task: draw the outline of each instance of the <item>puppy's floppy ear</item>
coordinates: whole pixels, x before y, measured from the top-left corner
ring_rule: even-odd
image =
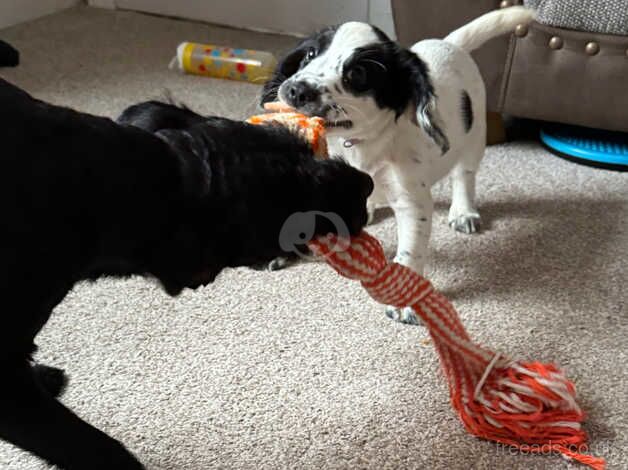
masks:
[[[410,95],[410,109],[408,110],[410,119],[413,123],[425,131],[428,135],[440,148],[443,155],[449,150],[450,146],[448,139],[444,132],[444,123],[438,111],[437,104],[437,97],[430,79],[427,66],[416,54],[406,49],[402,49],[401,56],[402,68],[406,70],[408,79],[408,84]]]
[[[183,130],[166,129],[156,132],[155,135],[165,141],[170,147],[177,158],[180,166],[180,172],[182,179],[183,189],[187,198],[194,200],[198,200],[208,195],[210,190],[211,178],[211,169],[209,163],[209,153],[207,145],[200,139]]]

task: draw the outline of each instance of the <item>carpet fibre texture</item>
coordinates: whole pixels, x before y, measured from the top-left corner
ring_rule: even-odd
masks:
[[[66,369],[71,379],[62,401],[87,420],[124,442],[150,469],[176,470],[235,469],[558,469],[577,468],[557,456],[526,456],[468,435],[450,407],[447,388],[425,328],[396,324],[354,283],[346,281],[321,262],[305,262],[275,273],[233,268],[222,273],[213,285],[171,299],[150,281],[138,278],[81,283],[68,295],[39,336],[39,360]],[[489,148],[479,173],[478,200],[484,231],[471,237],[452,232],[446,224],[450,185],[446,182],[434,187],[436,207],[428,277],[452,300],[473,338],[514,357],[558,362],[576,383],[581,403],[587,411],[593,453],[607,458],[612,469],[628,467],[628,175],[583,167],[555,158],[534,142],[519,142]],[[109,12],[81,7],[1,31],[0,36],[20,49],[23,64],[0,74],[40,98],[97,114],[115,116],[128,104],[162,95],[165,89],[200,112],[242,118],[254,112],[259,86],[178,74],[166,69],[178,43],[187,40],[280,52],[296,40],[126,12]],[[0,469],[41,470],[48,466],[12,446],[0,442]],[[382,240],[388,255],[394,252],[396,239],[394,219],[384,210],[369,230]]]

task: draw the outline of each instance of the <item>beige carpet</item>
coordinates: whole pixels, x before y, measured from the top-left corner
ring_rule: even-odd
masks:
[[[78,286],[62,303],[38,339],[41,360],[66,368],[72,379],[63,401],[87,420],[123,441],[150,469],[186,470],[223,469],[328,469],[346,468],[391,469],[572,469],[558,456],[523,456],[469,436],[451,409],[436,355],[423,328],[394,324],[359,287],[340,278],[322,263],[310,263],[272,274],[243,269],[225,271],[212,286],[171,299],[145,279],[107,280]],[[590,416],[587,424],[594,452],[609,459],[610,468],[628,469],[628,175],[584,168],[553,157],[534,143],[517,143],[489,148],[479,176],[479,205],[486,231],[473,237],[454,233],[446,225],[448,185],[435,187],[436,211],[429,274],[437,286],[450,296],[474,338],[513,356],[561,363],[577,383],[580,399]],[[293,40],[123,12],[116,13],[80,8],[0,32],[22,52],[22,66],[0,73],[42,99],[113,117],[127,104],[159,95],[166,87],[199,111],[243,118],[253,109],[259,89],[253,85],[179,75],[165,68],[179,42],[183,39],[277,51],[290,45]],[[39,460],[0,442],[0,469],[22,470],[47,468]],[[384,217],[372,228],[391,253],[395,245],[394,220]]]

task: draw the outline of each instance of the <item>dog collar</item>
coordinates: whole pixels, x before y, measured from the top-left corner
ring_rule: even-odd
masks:
[[[364,140],[360,139],[355,138],[351,139],[344,140],[343,145],[344,148],[350,148],[357,144],[361,143]]]

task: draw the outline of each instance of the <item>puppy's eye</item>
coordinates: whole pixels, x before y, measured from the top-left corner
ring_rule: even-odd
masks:
[[[310,61],[317,56],[317,52],[316,48],[312,47],[308,49],[305,59],[309,62]]]
[[[361,65],[354,65],[345,73],[344,79],[345,85],[347,85],[357,92],[362,92],[367,91],[370,87],[369,85],[367,69]]]

